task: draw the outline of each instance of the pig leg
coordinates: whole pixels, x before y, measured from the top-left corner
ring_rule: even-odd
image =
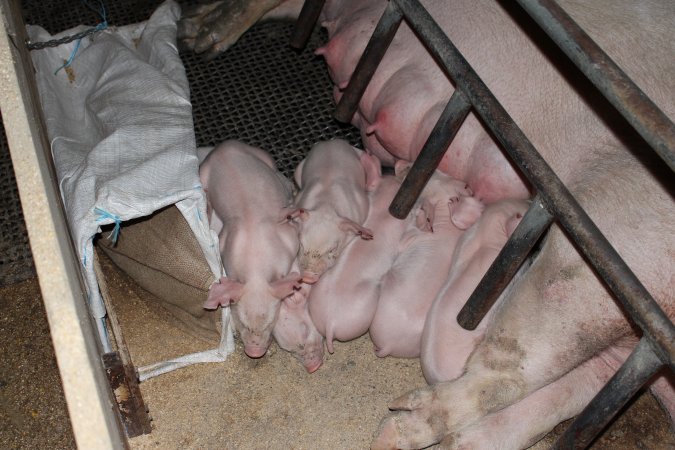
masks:
[[[395,411],[383,420],[373,448],[421,448],[438,442],[444,437],[474,423],[486,415],[516,403],[534,391],[562,376],[628,331],[624,318],[616,306],[607,298],[604,290],[584,263],[579,259],[569,262],[573,249],[561,233],[556,229],[555,239],[549,239],[541,253],[524,278],[512,284],[495,314],[495,320],[487,327],[486,336],[469,358],[464,374],[455,380],[416,390],[395,400],[389,407]],[[589,298],[598,298],[606,300],[591,304],[585,301]],[[536,327],[531,321],[536,318]]]
[[[199,5],[191,9],[186,9],[178,25],[178,39],[185,48],[193,50],[197,53],[203,53],[207,59],[212,59],[235,43],[241,35],[262,18],[274,18],[297,17],[302,4],[300,0],[258,0],[254,1],[244,0],[225,0],[207,4]]]
[[[671,422],[671,429],[675,423],[675,375],[667,369],[664,369],[651,386],[651,390],[663,408],[669,415]]]
[[[602,388],[618,368],[619,364],[614,354],[616,349],[612,348],[605,351],[571,371],[558,380],[534,392],[519,402],[483,418],[458,432],[449,434],[441,442],[440,449],[494,449],[497,445],[500,450],[527,448],[532,445],[559,423],[579,414],[590,401]]]
[[[310,302],[310,310],[311,316],[319,332],[325,336],[327,348],[330,354],[334,353],[333,340],[348,341],[357,338],[367,332],[376,310],[379,291],[375,283],[364,280],[351,288],[349,298],[335,298],[335,293],[326,292],[325,298],[317,298]]]
[[[633,333],[622,311],[559,228],[553,225],[539,254],[521,279],[514,280],[506,290],[482,341],[468,359],[463,375],[457,379],[414,391],[394,401],[390,407],[396,411],[383,420],[373,448],[389,448],[398,444],[400,448],[423,447],[438,442],[444,437],[474,423],[489,414],[514,404],[536,390],[555,381],[618,340]],[[657,262],[672,259],[672,243],[650,246],[650,252],[636,251],[631,240],[637,238],[646,243],[664,243],[663,236],[672,236],[672,222],[663,214],[672,214],[672,201],[665,192],[654,187],[652,196],[641,196],[639,202],[630,198],[631,193],[621,188],[621,179],[634,174],[637,165],[628,157],[614,158],[603,155],[596,164],[603,169],[579,182],[575,191],[577,198],[627,263],[655,297],[662,300],[662,307],[671,318],[675,313],[672,273]],[[620,208],[622,215],[605,214],[607,208]],[[640,179],[644,185],[659,183],[651,179]],[[604,196],[601,202],[596,197],[600,190]]]

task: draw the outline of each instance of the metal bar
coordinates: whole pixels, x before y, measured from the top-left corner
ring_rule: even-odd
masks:
[[[456,90],[449,101],[431,132],[423,148],[391,203],[388,211],[395,217],[401,219],[406,218],[417,199],[440,162],[447,149],[469,112],[471,105],[464,94],[460,90]]]
[[[458,324],[468,330],[474,330],[489,310],[520,267],[533,247],[541,236],[548,228],[554,219],[553,215],[549,213],[542,203],[539,196],[536,196],[527,212],[481,281],[457,316]]]
[[[305,0],[302,9],[294,27],[290,40],[290,46],[296,49],[301,49],[305,47],[317,21],[326,0]]]
[[[654,351],[647,339],[643,337],[626,361],[619,370],[609,381],[558,439],[552,449],[585,449],[595,437],[638,390],[651,378],[654,373],[662,367],[662,363]]]
[[[107,375],[111,390],[116,400],[117,412],[126,434],[129,438],[151,433],[151,420],[141,393],[135,368],[119,322],[118,317],[97,252],[94,252],[94,267],[99,286],[106,308],[108,320],[114,340],[116,351],[103,354],[101,358]]]
[[[110,352],[102,355],[102,362],[107,374],[112,391],[114,392],[117,403],[117,411],[127,436],[130,438],[139,436],[143,434],[150,434],[152,430],[149,417],[143,400],[133,367],[124,364],[120,356],[119,352]]]
[[[434,57],[439,61],[456,84],[468,97],[477,113],[483,118],[494,137],[500,142],[514,163],[528,179],[547,207],[556,217],[594,269],[605,281],[610,290],[639,327],[659,346],[659,356],[675,370],[675,327],[634,274],[623,261],[545,161],[532,145],[441,29],[417,0],[390,0],[396,2],[410,25],[420,37]]]
[[[554,0],[518,0],[518,2],[586,76],[668,165],[675,172],[675,125],[581,28]]]
[[[336,108],[334,117],[341,122],[350,122],[357,109],[360,100],[385,53],[395,35],[402,20],[402,15],[395,2],[390,1],[385,11],[381,17],[366,47]]]

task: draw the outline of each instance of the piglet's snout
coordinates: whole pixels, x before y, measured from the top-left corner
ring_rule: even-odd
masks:
[[[247,355],[248,356],[252,358],[258,358],[263,357],[267,350],[267,346],[253,345],[245,345],[245,346],[244,350]]]

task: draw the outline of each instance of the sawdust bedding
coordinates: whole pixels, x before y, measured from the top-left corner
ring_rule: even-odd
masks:
[[[367,335],[347,343],[336,343],[334,354],[326,354],[325,364],[316,372],[310,375],[290,354],[273,345],[262,359],[248,359],[238,341],[236,351],[224,363],[196,365],[169,373],[142,383],[141,390],[153,420],[153,433],[130,440],[131,449],[281,449],[364,449],[368,447],[380,420],[387,410],[387,403],[405,392],[425,384],[417,359],[377,358]],[[105,258],[101,258],[104,271],[135,366],[140,366],[168,358],[213,347],[216,343],[193,333],[180,321],[157,305],[157,301]],[[664,414],[650,393],[646,393],[594,444],[593,449],[646,449],[675,448],[675,437]],[[566,424],[562,424],[533,448],[547,449]]]

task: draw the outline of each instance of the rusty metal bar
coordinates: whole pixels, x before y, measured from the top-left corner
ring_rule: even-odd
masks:
[[[668,165],[675,172],[675,125],[579,26],[554,0],[516,0],[608,100]]]
[[[359,102],[378,66],[396,33],[403,17],[395,2],[389,2],[374,31],[366,47],[336,108],[334,117],[341,122],[350,122],[357,109]]]
[[[290,40],[290,46],[296,49],[301,49],[305,47],[316,23],[325,2],[325,0],[305,0],[302,9],[294,27]]]
[[[395,217],[401,219],[406,218],[414,204],[430,178],[438,166],[443,156],[469,112],[471,105],[464,94],[460,90],[456,90],[446,106],[424,145],[423,150],[415,161],[390,205],[389,212]]]
[[[94,251],[94,267],[99,286],[106,308],[108,320],[114,341],[116,351],[104,353],[101,357],[107,375],[110,388],[115,398],[119,420],[129,438],[151,433],[151,420],[140,390],[137,374],[121,328],[115,306],[108,288],[107,280],[102,269],[98,253]]]
[[[603,279],[613,294],[636,323],[659,348],[658,353],[664,362],[675,368],[675,327],[634,274],[627,266],[549,166],[536,150],[435,21],[417,0],[390,0],[396,3],[410,25],[430,51],[469,99],[478,115],[482,117],[494,137],[499,141],[514,163],[528,179],[548,209],[552,212],[594,269]]]
[[[554,219],[553,215],[548,212],[538,195],[533,201],[530,207],[510,238],[486,273],[481,281],[457,316],[458,323],[465,329],[474,330],[493,305],[501,293],[511,280],[526,258],[535,244],[552,223]]]
[[[634,350],[619,370],[609,381],[558,439],[552,448],[557,450],[568,449],[585,449],[595,437],[608,423],[635,393],[662,367],[662,363],[646,338],[642,338]]]
[[[123,363],[119,352],[110,352],[102,355],[102,362],[108,376],[109,382],[117,403],[117,411],[126,434],[129,438],[151,433],[152,430],[150,422],[150,418],[141,394],[135,372],[132,366],[126,365]]]

